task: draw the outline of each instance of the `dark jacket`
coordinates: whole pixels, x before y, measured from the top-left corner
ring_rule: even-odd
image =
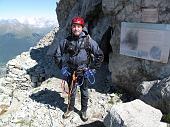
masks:
[[[59,43],[56,51],[55,58],[60,68],[64,66],[66,66],[70,68],[75,70],[79,69],[83,69],[90,66],[90,68],[98,69],[100,67],[104,57],[103,54],[102,50],[101,50],[96,42],[88,35],[86,31],[83,31],[78,38],[72,35],[70,35],[63,41]],[[94,57],[92,63],[89,63],[89,51]],[[87,47],[87,43],[88,45],[88,50]],[[88,44],[87,42],[88,40]]]

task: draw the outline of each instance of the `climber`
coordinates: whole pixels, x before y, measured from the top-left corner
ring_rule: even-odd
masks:
[[[65,77],[67,77],[67,82],[69,87],[68,102],[67,111],[63,114],[63,118],[68,118],[71,114],[72,113],[74,108],[75,100],[77,85],[81,86],[80,87],[81,97],[81,112],[80,116],[83,121],[87,121],[88,119],[86,111],[87,111],[88,97],[88,80],[89,75],[93,75],[95,70],[99,69],[101,65],[104,58],[103,52],[101,50],[96,42],[91,38],[86,29],[84,26],[85,25],[84,20],[82,17],[77,16],[72,19],[71,24],[71,28],[70,35],[63,40],[65,41],[61,41],[59,44],[54,57],[58,65],[61,70],[61,74]]]

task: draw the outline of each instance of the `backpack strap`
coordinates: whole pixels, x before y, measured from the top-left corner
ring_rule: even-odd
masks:
[[[90,38],[88,34],[84,39],[84,46],[85,50],[89,50],[90,48],[90,41],[89,40]]]
[[[94,54],[92,52],[90,42],[90,38],[89,33],[84,39],[84,47],[87,53],[88,57],[88,64],[91,64],[94,60]]]

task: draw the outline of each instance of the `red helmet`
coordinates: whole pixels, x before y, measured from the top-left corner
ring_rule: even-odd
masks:
[[[72,23],[70,24],[79,24],[83,26],[84,28],[84,23],[85,25],[84,20],[84,19],[80,17],[76,16],[78,17],[74,17],[72,20]]]

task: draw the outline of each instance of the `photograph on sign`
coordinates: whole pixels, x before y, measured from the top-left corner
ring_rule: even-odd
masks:
[[[170,41],[169,36],[170,38],[170,25],[161,24],[157,24],[139,23],[130,23],[122,22],[121,27],[121,31],[120,50],[120,54],[135,57],[149,60],[165,63],[169,62],[168,61],[169,53]]]

